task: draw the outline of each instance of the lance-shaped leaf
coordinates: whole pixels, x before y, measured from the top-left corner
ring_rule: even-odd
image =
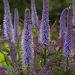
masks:
[[[32,16],[32,23],[35,27],[37,31],[39,28],[39,18],[38,18],[36,9],[35,0],[31,0],[31,4]]]
[[[39,41],[40,43],[48,45],[50,41],[50,32],[49,19],[49,0],[43,0],[43,5],[42,18],[40,29]]]
[[[15,8],[14,13],[14,39],[15,43],[18,43],[19,39],[19,15],[18,10],[19,9]]]
[[[12,21],[10,12],[10,8],[9,5],[8,0],[3,0],[4,4],[4,31],[5,39],[8,40],[8,41],[13,39],[12,35],[13,37],[12,33],[13,35],[12,31],[13,29],[12,25]]]
[[[68,10],[67,17],[67,30],[65,34],[65,38],[64,49],[63,47],[64,51],[64,56],[67,57],[71,57],[71,53],[73,48],[72,47],[72,42],[73,44],[72,37],[72,9],[69,8]]]
[[[31,18],[30,10],[28,9],[26,9],[25,12],[24,23],[24,27],[22,35],[22,51],[23,49],[22,56],[23,62],[25,69],[31,71],[33,64],[33,44],[32,35],[32,31]]]

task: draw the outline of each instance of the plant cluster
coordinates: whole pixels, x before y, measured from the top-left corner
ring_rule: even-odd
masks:
[[[31,13],[29,8],[25,8],[23,29],[24,30],[20,29],[20,24],[19,19],[20,19],[18,10],[19,9],[15,8],[14,13],[14,24],[12,21],[12,16],[10,10],[10,8],[8,0],[3,0],[4,6],[4,38],[5,44],[9,45],[6,47],[9,47],[4,49],[4,48],[0,51],[4,56],[5,61],[5,65],[2,65],[2,67],[0,67],[0,75],[72,75],[69,73],[75,74],[75,62],[74,45],[74,36],[75,30],[73,29],[73,25],[75,25],[75,0],[72,0],[72,6],[65,8],[62,12],[60,16],[60,21],[59,34],[57,40],[53,41],[51,38],[53,33],[55,23],[52,27],[50,27],[49,18],[49,0],[43,0],[42,18],[40,21],[38,14],[37,16],[37,13],[35,0],[31,0]]]

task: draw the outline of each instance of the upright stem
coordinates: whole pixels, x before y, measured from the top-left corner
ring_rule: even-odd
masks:
[[[68,63],[69,58],[67,56],[66,61],[66,71],[68,71],[69,67],[68,69],[69,65],[69,61]]]
[[[44,66],[46,63],[46,48],[44,48]]]
[[[28,65],[27,70],[27,74],[25,75],[34,75],[31,70],[30,65]]]
[[[27,69],[27,75],[29,75],[30,71],[29,70],[29,66]]]
[[[22,67],[21,58],[20,49],[19,51],[20,47],[19,45],[20,43],[18,41],[17,46],[17,53],[19,58],[18,59],[18,64],[20,72],[18,73],[23,74]]]
[[[69,58],[67,56],[66,61],[66,70],[65,75],[68,75],[69,73]]]

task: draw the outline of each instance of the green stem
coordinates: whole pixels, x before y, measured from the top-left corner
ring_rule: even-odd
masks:
[[[68,63],[69,58],[67,56],[66,63],[66,71],[68,71],[69,61]]]
[[[46,63],[46,48],[44,48],[44,66]]]
[[[29,75],[30,71],[29,70],[29,66],[27,69],[27,75]]]
[[[69,58],[67,56],[66,61],[66,70],[65,75],[68,75],[69,71]]]
[[[17,43],[17,51],[19,59],[18,57],[18,63],[20,71],[20,74],[24,75],[23,74],[21,61],[21,56],[19,48],[20,49],[19,43]]]

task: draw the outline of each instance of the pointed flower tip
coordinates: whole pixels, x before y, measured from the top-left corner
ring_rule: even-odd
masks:
[[[67,17],[67,30],[65,36],[64,48],[63,46],[64,50],[64,53],[63,53],[65,57],[71,57],[73,48],[72,44],[73,46],[72,33],[72,9],[69,8],[68,10]]]
[[[30,14],[30,11],[27,7],[25,10],[25,14]]]
[[[65,10],[64,8],[60,16],[60,28],[59,37],[60,39],[65,32],[66,28],[66,20],[68,9],[69,8],[65,8]]]
[[[27,20],[31,18],[30,10],[27,8],[25,10],[25,15],[24,13],[25,19],[26,20]]]
[[[18,10],[19,9],[15,8],[14,13],[14,42],[17,43],[18,43],[19,39],[19,15]]]
[[[16,8],[15,7],[14,12],[15,16],[19,16],[18,9]]]
[[[17,23],[19,23],[19,16],[18,9],[16,7],[14,10],[14,24]]]
[[[15,12],[19,11],[17,10],[19,9],[15,8]]]
[[[37,32],[39,29],[39,19],[37,13],[35,0],[31,0],[31,4],[32,16],[31,14],[32,18],[32,23],[36,29]]]

